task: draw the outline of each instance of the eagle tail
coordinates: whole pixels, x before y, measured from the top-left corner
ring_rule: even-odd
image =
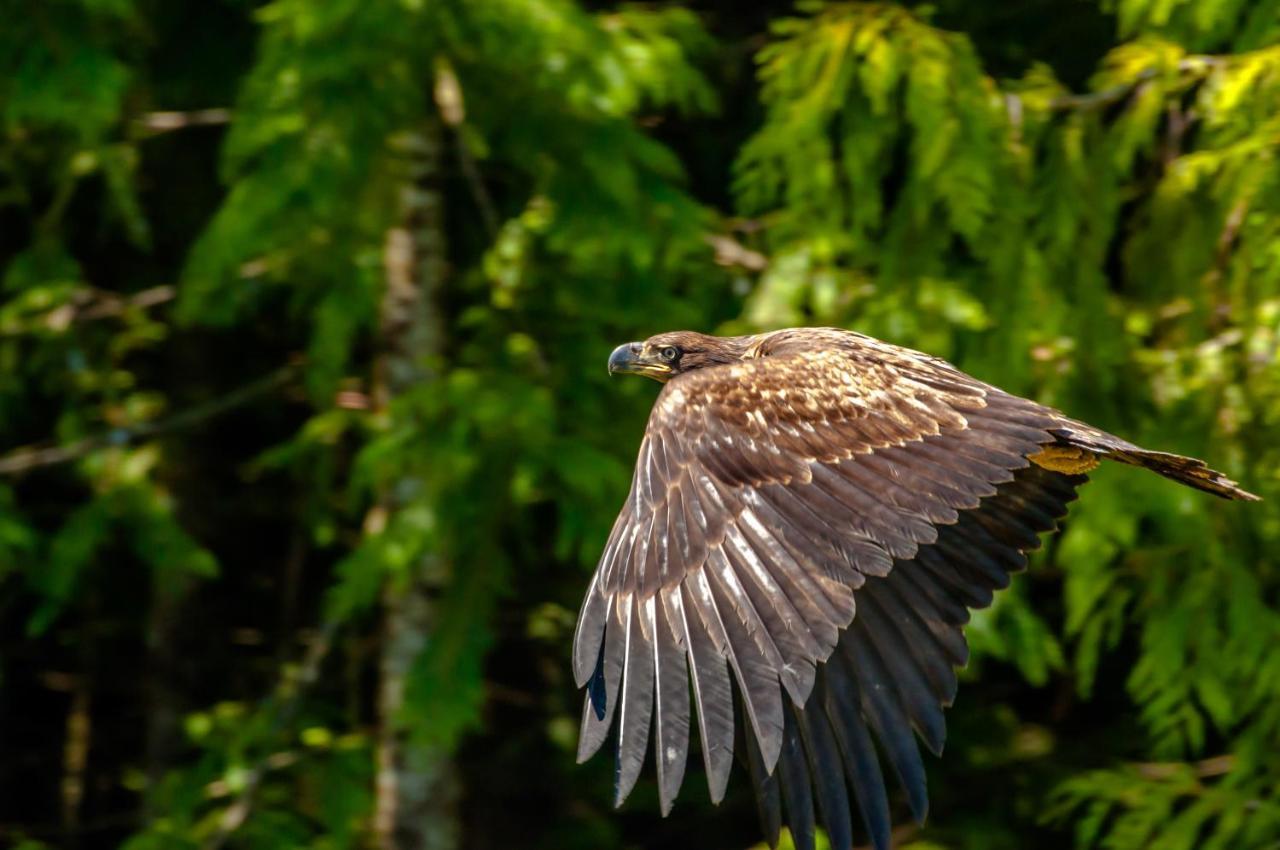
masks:
[[[1083,449],[1104,458],[1148,469],[1170,479],[1202,491],[1230,500],[1259,501],[1259,497],[1245,490],[1224,474],[1212,469],[1199,459],[1164,452],[1148,450],[1083,423],[1071,422],[1062,427],[1050,430],[1061,445],[1073,449]]]

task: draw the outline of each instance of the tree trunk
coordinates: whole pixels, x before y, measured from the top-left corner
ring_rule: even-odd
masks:
[[[389,581],[383,591],[384,623],[380,665],[378,767],[374,829],[379,850],[454,850],[458,844],[457,809],[458,787],[448,752],[413,741],[403,712],[406,677],[425,645],[434,620],[434,590],[447,578],[447,564],[431,556],[406,581]],[[375,392],[376,403],[383,407],[408,389],[439,378],[435,371],[443,350],[443,328],[438,315],[439,294],[447,270],[440,171],[443,149],[442,127],[433,117],[418,132],[409,135],[396,149],[409,167],[401,194],[400,222],[387,235],[385,251],[385,289],[381,320],[383,350]],[[393,483],[370,518],[375,525],[384,521],[422,484],[411,473]]]

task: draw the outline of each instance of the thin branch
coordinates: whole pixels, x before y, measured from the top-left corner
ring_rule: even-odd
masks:
[[[765,255],[747,247],[731,236],[722,234],[705,234],[703,240],[714,249],[716,264],[725,267],[735,267],[756,273],[761,272],[767,268],[769,260]]]
[[[490,239],[494,239],[499,233],[499,216],[496,205],[485,184],[479,168],[462,132],[466,119],[464,98],[459,80],[448,63],[441,60],[437,65],[433,96],[441,119],[452,135],[460,169],[481,216],[482,222]]]
[[[1139,774],[1148,779],[1157,780],[1170,779],[1179,775],[1189,767],[1198,778],[1202,779],[1219,777],[1228,774],[1236,767],[1236,757],[1231,754],[1225,754],[1194,762],[1152,762],[1138,763],[1134,765]]]
[[[127,296],[120,296],[114,293],[102,292],[96,302],[85,306],[74,317],[76,321],[88,321],[117,316],[131,309],[146,309],[172,301],[176,298],[177,292],[175,286],[161,285],[137,292]]]
[[[205,126],[218,126],[228,124],[232,118],[231,110],[226,108],[210,108],[190,111],[161,111],[146,113],[135,119],[135,123],[148,137],[187,128]]]
[[[1232,251],[1238,240],[1240,232],[1249,209],[1249,198],[1241,198],[1232,207],[1225,219],[1223,227],[1215,244],[1215,253],[1214,270],[1219,278],[1229,262]]]
[[[67,302],[33,318],[23,327],[8,330],[0,329],[0,337],[11,337],[23,335],[36,325],[41,324],[47,329],[60,333],[66,331],[72,324],[117,317],[131,310],[144,310],[172,301],[176,296],[176,289],[171,286],[157,286],[126,296],[106,291],[88,288],[76,291]]]
[[[461,134],[455,129],[453,133],[455,148],[461,171],[478,208],[487,234],[491,240],[499,234],[499,218],[495,204],[484,182],[474,157]]]
[[[1149,68],[1140,73],[1133,81],[1106,88],[1096,92],[1060,96],[1050,101],[1050,109],[1056,111],[1086,111],[1104,108],[1127,98],[1147,82],[1156,77],[1158,71]]]
[[[1125,99],[1147,82],[1158,76],[1158,69],[1149,68],[1138,74],[1134,80],[1091,93],[1061,96],[1050,101],[1050,109],[1057,111],[1088,110],[1104,108],[1112,104]],[[1227,61],[1220,57],[1196,55],[1179,60],[1177,70],[1182,73],[1202,75],[1209,70],[1221,67]]]
[[[1229,323],[1230,315],[1230,299],[1224,296],[1222,282],[1229,266],[1250,206],[1250,197],[1245,197],[1237,200],[1228,212],[1218,237],[1215,242],[1214,258],[1212,264],[1202,277],[1202,282],[1212,307],[1212,320],[1214,325],[1221,327]],[[1219,340],[1225,334],[1219,334]]]
[[[106,447],[127,445],[140,439],[189,427],[220,415],[242,406],[287,384],[296,374],[297,366],[289,365],[216,399],[184,410],[166,418],[129,427],[114,428],[64,445],[41,447],[24,447],[0,457],[0,475],[18,475],[37,468],[62,464],[79,459]]]
[[[303,753],[295,750],[284,750],[272,753],[264,758],[260,762],[263,774],[287,770],[300,762],[303,758]],[[244,793],[245,788],[237,792],[233,790],[230,782],[225,777],[209,782],[204,787],[204,795],[207,800],[219,800],[236,797],[239,804],[239,796]],[[243,823],[245,817],[238,817],[238,822]]]

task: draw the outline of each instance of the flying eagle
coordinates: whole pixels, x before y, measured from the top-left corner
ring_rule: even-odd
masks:
[[[882,758],[903,787],[914,819],[922,823],[928,810],[925,774],[916,739],[939,755],[946,735],[942,709],[951,704],[968,649],[962,630],[971,609],[986,607],[1063,515],[1090,471],[1103,459],[1144,467],[1181,483],[1229,499],[1257,499],[1197,459],[1148,450],[973,378],[940,359],[845,330],[804,328],[722,338],[691,332],[669,332],[618,347],[608,359],[609,372],[641,374],[664,383],[650,416],[626,503],[615,522],[579,615],[573,649],[574,678],[587,689],[578,754],[582,762],[600,748],[617,719],[616,803],[621,804],[636,782],[652,737],[662,813],[667,815],[683,781],[695,713],[712,801],[722,800],[735,752],[748,767],[768,839],[776,847],[784,812],[798,848],[812,848],[819,817],[836,850],[853,845],[852,805],[856,805],[875,849],[889,850],[891,825]],[[742,711],[735,751],[735,699]]]

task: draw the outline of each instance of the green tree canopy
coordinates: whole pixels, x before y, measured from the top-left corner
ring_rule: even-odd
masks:
[[[1154,478],[1100,469],[1053,545],[967,631],[975,655],[952,712],[947,757],[931,762],[932,819],[918,832],[895,801],[904,848],[1272,848],[1280,835],[1280,449],[1280,0],[1034,0],[1028,3],[588,3],[548,0],[160,4],[129,0],[60,0],[8,11],[0,35],[0,493],[0,844],[37,848],[663,847],[747,848],[759,840],[744,783],[716,810],[689,786],[670,819],[659,819],[651,774],[622,812],[613,812],[611,767],[572,764],[580,703],[567,668],[573,616],[624,491],[653,387],[607,380],[603,363],[614,344],[676,327],[737,332],[806,324],[842,325],[946,357],[973,374],[1156,448],[1204,457],[1269,500],[1257,506],[1222,505]]]

